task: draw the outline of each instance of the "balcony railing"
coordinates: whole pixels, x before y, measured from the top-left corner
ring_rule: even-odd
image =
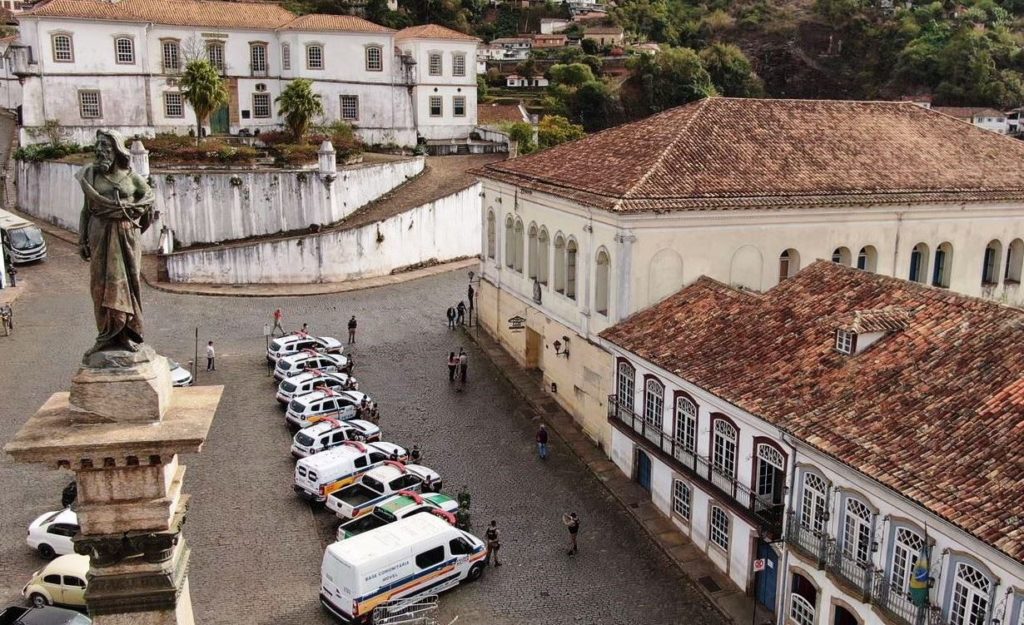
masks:
[[[718,468],[706,457],[696,453],[674,437],[665,433],[655,424],[650,423],[632,410],[632,407],[620,404],[616,395],[610,395],[608,403],[610,420],[620,421],[669,457],[689,475],[703,481],[736,501],[751,514],[761,526],[767,537],[782,537],[784,505],[772,502],[770,498],[758,495],[752,490]]]

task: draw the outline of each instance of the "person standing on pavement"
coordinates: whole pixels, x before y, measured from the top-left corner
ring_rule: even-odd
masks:
[[[208,344],[206,348],[207,366],[207,371],[215,371],[215,351],[212,339]]]
[[[455,329],[456,325],[455,323],[456,319],[456,313],[455,308],[450,306],[447,310],[446,314],[448,322],[448,329]]]
[[[568,551],[568,555],[573,555],[578,553],[577,535],[580,527],[580,521],[578,516],[574,511],[568,514],[564,514],[562,519],[569,532],[570,538],[570,547]]]
[[[281,335],[286,334],[282,326],[281,322],[283,318],[283,313],[281,309],[277,308],[273,313],[274,324],[272,329],[272,333],[275,332],[280,331]]]
[[[467,380],[468,366],[468,356],[462,348],[460,348],[460,352],[458,358],[459,374],[462,385],[465,385]]]
[[[459,362],[454,351],[449,353],[448,362],[449,382],[451,383],[455,381],[456,370],[458,367]]]
[[[499,535],[500,533],[496,525],[496,521],[492,520],[485,533],[487,544],[487,549],[485,561],[485,565],[490,565],[493,556],[495,568],[502,565],[498,558],[498,552],[501,545]]]
[[[348,344],[355,344],[355,339],[357,324],[357,320],[354,314],[348,322]]]
[[[546,460],[548,456],[548,432],[545,425],[541,424],[536,434],[536,441],[538,449],[539,459]]]
[[[458,325],[464,325],[465,321],[465,316],[466,308],[464,302],[460,301],[457,305],[456,309],[457,313],[457,321]]]
[[[308,323],[303,323],[301,328],[300,331],[302,334],[308,334],[309,330],[308,327]]]

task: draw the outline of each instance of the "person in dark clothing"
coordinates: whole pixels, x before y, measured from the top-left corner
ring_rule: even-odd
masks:
[[[355,339],[357,324],[357,320],[354,314],[348,322],[348,343],[353,344],[356,342]]]
[[[456,311],[454,307],[448,307],[446,315],[447,315],[448,325],[448,329],[455,329],[456,325]]]
[[[61,503],[62,508],[68,508],[74,504],[77,498],[77,482],[73,480],[62,490]]]
[[[540,459],[545,460],[548,456],[548,432],[544,424],[541,424],[536,434],[536,440]]]
[[[410,453],[410,461],[415,464],[418,464],[421,460],[421,451],[418,446],[418,444],[414,444],[412,451]]]
[[[463,385],[466,383],[468,370],[468,356],[461,347],[458,359],[458,365],[460,380]]]
[[[457,358],[455,352],[450,352],[448,359],[449,382],[454,382],[455,378],[456,371],[459,363]]]
[[[474,288],[471,283],[469,286],[468,284],[467,295],[469,304],[467,308],[472,311],[474,307],[474,298],[475,292]]]
[[[465,321],[465,316],[466,308],[464,302],[460,301],[456,307],[457,317],[457,324],[464,325]]]
[[[495,568],[502,565],[498,558],[498,554],[501,544],[500,545],[499,531],[496,525],[496,521],[492,520],[485,533],[487,544],[487,549],[485,561],[485,565],[489,565],[493,556]]]
[[[568,551],[568,555],[573,555],[578,553],[577,535],[579,530],[580,524],[579,518],[575,512],[571,512],[571,513],[563,515],[563,522],[566,526],[570,535],[570,548]]]

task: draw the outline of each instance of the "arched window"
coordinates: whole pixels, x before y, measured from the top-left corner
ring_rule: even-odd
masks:
[[[635,368],[628,362],[624,361],[620,361],[618,365],[617,378],[617,392],[619,405],[627,407],[632,411],[634,409],[635,389]]]
[[[1019,238],[1012,241],[1008,247],[1004,278],[1004,283],[1008,283],[1021,284],[1022,266],[1024,266],[1024,240]],[[1021,612],[1024,613],[1024,607]]]
[[[713,453],[712,462],[715,472],[731,481],[735,474],[737,453],[738,432],[734,426],[723,418],[714,419],[713,440]]]
[[[828,514],[828,507],[829,485],[825,479],[813,472],[804,472],[802,489],[800,513],[800,525],[805,529],[812,531],[817,535],[821,535],[826,529]]]
[[[845,247],[838,247],[833,252],[831,258],[832,262],[846,266],[850,266],[851,262],[851,253],[849,249]],[[781,276],[781,269],[780,274]]]
[[[950,625],[986,625],[988,618],[990,595],[992,582],[981,570],[965,562],[956,562],[956,572],[953,584],[953,592],[949,618]]]
[[[115,46],[115,60],[117,64],[126,64],[130,65],[135,63],[134,40],[130,37],[124,36],[120,36],[115,38],[114,42]]]
[[[765,505],[777,505],[782,503],[782,499],[785,488],[785,457],[777,448],[772,445],[761,443],[757,445],[756,474],[756,493]]]
[[[932,285],[938,287],[945,288],[949,288],[953,257],[953,250],[952,246],[948,241],[939,245],[935,254],[935,261],[932,276]]]
[[[870,560],[872,535],[872,513],[865,503],[849,495],[845,500],[843,527],[843,540],[842,549],[845,556],[855,560],[860,563],[866,563]]]
[[[554,243],[555,252],[554,259],[554,290],[560,293],[564,293],[565,289],[565,241],[561,234],[557,234]]]
[[[596,262],[595,297],[594,307],[597,313],[607,316],[609,305],[609,270],[610,261],[608,253],[603,249],[598,251]]]
[[[691,517],[692,501],[692,493],[689,485],[679,479],[673,480],[672,509],[673,513],[684,520],[689,521]]]
[[[528,277],[532,279],[538,277],[538,230],[536,224],[531,223],[528,232],[528,256],[527,260],[528,268]]]
[[[372,45],[365,48],[365,66],[367,71],[376,72],[383,71],[383,51],[382,46]]]
[[[283,70],[291,70],[290,55],[290,43],[281,43],[282,65]]]
[[[566,296],[572,299],[576,299],[577,271],[577,262],[578,250],[576,240],[569,239],[566,248],[566,279],[565,292]]]
[[[514,270],[520,273],[523,273],[524,239],[524,229],[523,222],[519,219],[517,219],[514,226],[513,255],[513,262]]]
[[[162,67],[164,72],[177,72],[180,68],[180,59],[181,53],[179,40],[174,39],[161,40],[162,58]]]
[[[890,570],[890,583],[893,590],[901,595],[908,592],[912,572],[921,551],[925,545],[924,537],[912,528],[901,526],[895,526],[893,536],[893,545],[892,560]]]
[[[790,610],[790,616],[796,625],[814,625],[817,599],[817,590],[809,580],[798,573],[793,573],[791,587]]]
[[[908,279],[913,282],[925,283],[927,279],[927,274],[929,263],[929,247],[924,243],[919,243],[914,246],[911,253]]]
[[[514,256],[514,239],[513,235],[514,229],[514,222],[512,216],[510,215],[506,217],[505,224],[505,263],[508,268],[512,268],[514,265],[515,254]]]
[[[310,70],[320,70],[324,69],[324,49],[322,45],[312,43],[306,45],[306,68]]]
[[[779,283],[790,277],[794,276],[800,270],[800,262],[799,253],[794,249],[787,249],[780,254],[779,261]]]
[[[487,219],[487,257],[494,260],[496,256],[496,234],[495,215],[492,210],[488,210]]]
[[[647,424],[661,430],[663,425],[664,405],[664,393],[665,387],[660,381],[653,377],[647,379],[645,383],[644,408],[644,419]]]
[[[538,250],[537,259],[538,257],[537,277],[539,284],[548,285],[549,279],[549,238],[548,233],[545,227],[541,227],[537,242]]]
[[[1001,257],[1002,251],[1002,243],[998,240],[992,240],[987,245],[984,253],[982,269],[982,285],[994,285],[998,283],[999,277],[999,271],[1002,265],[1002,261]]]
[[[724,509],[714,505],[711,507],[710,522],[710,528],[709,535],[711,542],[725,551],[729,551],[729,536],[730,532],[729,521],[729,515]]]
[[[692,454],[696,453],[698,409],[695,403],[687,397],[681,396],[676,398],[674,432],[677,449]]]
[[[73,40],[71,34],[63,33],[58,33],[51,36],[52,51],[54,62],[69,63],[74,62],[74,55]]]
[[[857,266],[858,269],[874,273],[877,271],[877,251],[875,247],[870,245],[862,248],[858,253]]]

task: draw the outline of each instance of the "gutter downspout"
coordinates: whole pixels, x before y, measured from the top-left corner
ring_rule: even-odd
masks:
[[[893,254],[893,264],[892,277],[896,277],[897,275],[899,263],[899,252],[901,236],[901,228],[903,220],[903,212],[899,210],[896,214],[896,232],[894,249]]]
[[[789,438],[786,430],[779,428],[781,439],[789,446],[791,453],[791,462],[792,470],[788,477],[788,484],[787,503],[784,510],[783,525],[783,535],[788,531],[788,513],[793,510],[795,494],[795,485],[797,458],[797,449],[793,440]],[[780,566],[782,576],[781,593],[777,594],[775,621],[779,625],[784,622],[786,600],[789,593],[789,580],[788,569],[789,551],[788,544],[783,540],[782,562]]]
[[[583,295],[586,298],[583,303],[583,312],[582,325],[583,335],[588,341],[591,339],[590,332],[591,321],[593,312],[591,308],[592,296],[591,265],[594,254],[593,216],[592,209],[588,207],[588,213],[587,222],[583,229],[587,234],[587,239],[586,260],[582,265],[585,271]]]

